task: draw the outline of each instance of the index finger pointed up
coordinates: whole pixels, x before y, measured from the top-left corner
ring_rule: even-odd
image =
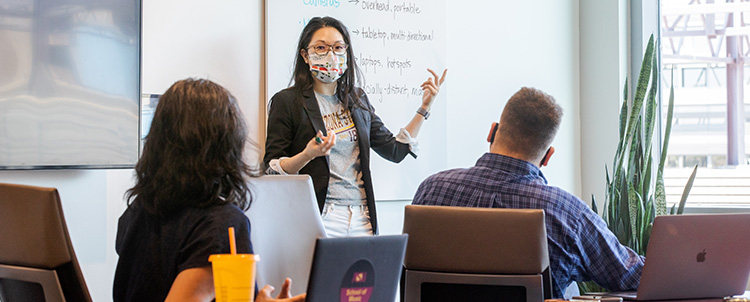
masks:
[[[447,72],[447,67],[442,74],[442,76],[440,78],[438,85],[442,85],[443,81],[444,82]]]
[[[432,70],[428,68],[427,70],[432,74],[434,78],[434,82],[439,86],[444,82],[447,71],[447,69],[445,69],[441,76],[438,76],[437,73]]]
[[[438,83],[440,78],[439,77],[436,72],[435,73],[432,69],[428,68],[427,70],[431,73],[434,78],[434,82],[437,83]]]

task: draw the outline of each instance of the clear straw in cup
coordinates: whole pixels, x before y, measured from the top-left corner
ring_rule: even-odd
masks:
[[[259,255],[249,254],[237,254],[234,227],[228,229],[229,234],[230,248],[230,254],[214,254],[209,256],[209,260],[212,264],[214,282],[216,297],[216,302],[250,302],[254,301],[256,262],[260,260]]]

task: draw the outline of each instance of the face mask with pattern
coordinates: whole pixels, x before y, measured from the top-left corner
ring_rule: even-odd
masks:
[[[347,62],[346,55],[336,55],[331,52],[323,56],[310,52],[308,52],[308,58],[311,74],[319,80],[327,84],[332,83],[339,79],[347,69]]]

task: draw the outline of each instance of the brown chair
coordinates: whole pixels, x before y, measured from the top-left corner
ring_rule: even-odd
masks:
[[[92,301],[76,258],[67,229],[58,192],[55,188],[46,188],[0,183],[0,257],[0,302],[33,302],[37,301],[52,302],[64,301],[75,302],[88,302]]]
[[[402,279],[402,296],[406,302],[478,301],[540,301],[551,297],[551,281],[544,214],[542,210],[502,209],[406,205],[403,232],[409,235]]]

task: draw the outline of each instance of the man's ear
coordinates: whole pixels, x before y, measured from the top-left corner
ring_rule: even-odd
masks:
[[[554,153],[555,152],[555,148],[553,147],[549,147],[547,151],[541,161],[540,166],[547,166],[549,161],[549,160]]]
[[[491,145],[494,141],[495,135],[496,135],[497,129],[499,125],[497,122],[493,122],[492,124],[490,133],[488,135],[487,140]]]

